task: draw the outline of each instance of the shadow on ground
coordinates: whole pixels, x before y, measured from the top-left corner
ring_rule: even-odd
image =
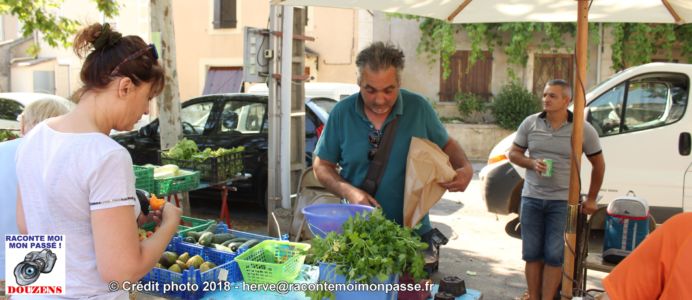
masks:
[[[433,280],[436,282],[447,276],[458,276],[464,280],[467,288],[473,289],[481,291],[483,295],[483,299],[513,299],[521,295],[526,287],[523,278],[523,271],[516,270],[505,268],[501,260],[491,258],[483,253],[478,253],[467,250],[454,249],[444,246],[441,250],[440,268],[438,272],[433,275]]]

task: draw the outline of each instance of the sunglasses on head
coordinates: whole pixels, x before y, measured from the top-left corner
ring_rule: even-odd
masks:
[[[153,60],[158,60],[159,57],[157,49],[155,45],[153,44],[149,44],[148,46],[137,51],[127,57],[119,64],[114,68],[110,75],[113,76],[117,75],[121,66],[129,61],[133,60],[147,53],[150,53],[151,57],[155,59]]]

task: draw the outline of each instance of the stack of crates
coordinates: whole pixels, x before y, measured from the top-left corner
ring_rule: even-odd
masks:
[[[144,190],[151,193],[155,192],[154,171],[154,166],[142,166],[134,165],[133,169],[135,176],[135,187],[138,189]]]
[[[181,236],[175,236],[165,250],[170,251],[180,254],[184,252],[188,252],[190,256],[199,255],[206,261],[211,261],[217,266],[205,272],[192,268],[187,269],[180,273],[173,272],[166,269],[154,268],[141,279],[142,283],[153,282],[157,283],[160,288],[165,284],[174,283],[178,285],[185,285],[198,287],[196,291],[189,290],[183,291],[174,291],[166,293],[165,296],[186,299],[201,299],[205,294],[204,288],[206,284],[214,282],[226,281],[229,283],[238,282],[243,280],[242,274],[234,258],[248,249],[241,249],[234,253],[230,253],[199,245],[184,242]],[[238,237],[261,240],[275,240],[275,238],[256,234],[233,230],[229,230],[225,223],[219,223],[216,229],[215,233],[230,233]],[[152,292],[155,294],[163,295],[163,290]],[[221,276],[225,275],[225,279]]]

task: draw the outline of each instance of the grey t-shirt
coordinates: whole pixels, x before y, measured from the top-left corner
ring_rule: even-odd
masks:
[[[514,141],[514,145],[529,150],[528,156],[533,159],[553,159],[553,177],[545,177],[532,170],[527,170],[523,187],[522,196],[546,200],[568,200],[570,168],[571,140],[573,125],[573,113],[568,110],[568,121],[557,129],[553,129],[547,120],[545,112],[537,113],[526,118],[519,127]],[[597,131],[586,121],[583,130],[583,152],[588,156],[596,155],[602,152]]]

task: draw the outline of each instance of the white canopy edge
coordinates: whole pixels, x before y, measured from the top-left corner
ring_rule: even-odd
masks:
[[[402,13],[422,16],[446,20],[462,5],[463,9],[451,19],[453,23],[492,23],[515,22],[576,22],[577,14],[576,0],[272,0],[273,4],[297,6],[313,6],[343,8],[356,8],[380,11],[391,13]],[[692,0],[594,0],[589,11],[589,22],[597,22],[610,23],[616,22],[635,23],[692,23]],[[679,18],[677,22],[672,14],[677,14]]]

